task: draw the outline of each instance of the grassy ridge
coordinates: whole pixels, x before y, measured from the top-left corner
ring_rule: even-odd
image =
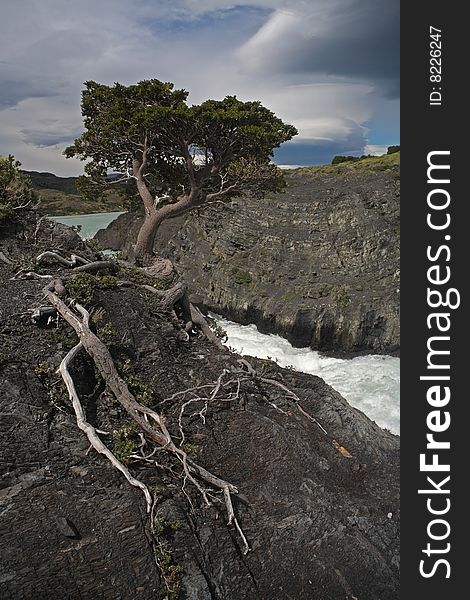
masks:
[[[31,179],[33,186],[40,198],[41,202],[40,210],[44,213],[52,216],[97,213],[118,211],[123,210],[123,202],[121,197],[116,190],[110,190],[106,191],[102,199],[96,200],[88,200],[79,195],[77,189],[77,177],[59,177],[51,173],[46,172],[24,171]]]
[[[368,157],[352,162],[345,162],[333,165],[329,164],[320,166],[304,167],[294,170],[291,172],[306,174],[313,176],[326,175],[337,175],[344,174],[359,175],[388,170],[395,171],[399,177],[400,159],[400,152],[396,152],[392,154],[373,157]]]
[[[88,200],[77,194],[66,193],[55,189],[41,189],[36,189],[41,201],[40,210],[44,213],[51,216],[85,214],[109,212],[120,211],[124,210],[122,199],[117,192],[112,190],[106,191],[101,199],[97,200]]]

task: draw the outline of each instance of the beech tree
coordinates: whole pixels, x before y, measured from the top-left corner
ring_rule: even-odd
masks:
[[[294,127],[285,123],[259,102],[242,102],[234,96],[228,96],[221,101],[208,100],[198,105],[187,105],[187,91],[174,88],[173,84],[153,79],[126,86],[116,83],[111,87],[88,80],[82,95],[82,110],[85,132],[63,153],[68,157],[78,157],[86,162],[84,180],[92,189],[124,182],[133,182],[143,204],[145,217],[134,248],[134,257],[139,262],[145,264],[151,261],[157,230],[164,220],[213,203],[244,195],[262,197],[268,192],[279,191],[284,185],[282,173],[270,160],[274,149],[298,133]],[[110,173],[118,173],[119,176],[110,177]]]

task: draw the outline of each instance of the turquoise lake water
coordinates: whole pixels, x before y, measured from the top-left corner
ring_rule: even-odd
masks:
[[[81,226],[80,234],[83,238],[88,239],[93,237],[99,229],[105,228],[120,215],[124,212],[110,212],[108,213],[87,214],[79,215],[55,216],[51,218],[61,223],[71,226]]]

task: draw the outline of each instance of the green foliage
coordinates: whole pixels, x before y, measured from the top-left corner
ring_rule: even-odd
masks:
[[[98,283],[100,288],[105,290],[115,288],[117,285],[117,277],[116,277],[112,275],[103,275],[105,276],[98,277]]]
[[[101,306],[99,307],[98,307],[92,312],[91,316],[91,320],[93,323],[98,324],[104,321],[105,315],[105,309]]]
[[[389,155],[385,154],[377,157],[361,157],[358,161],[338,163],[333,165],[326,165],[310,167],[302,167],[295,171],[300,173],[314,177],[319,177],[327,175],[334,175],[347,174],[353,176],[361,176],[365,174],[383,171],[391,171],[397,177],[399,177],[400,157],[400,151]]]
[[[59,327],[47,331],[50,338],[54,343],[61,344],[65,349],[71,349],[76,343],[76,338],[71,334],[70,330]]]
[[[13,219],[15,215],[15,212],[11,205],[7,204],[0,203],[0,223],[3,221],[7,221]]]
[[[361,159],[360,157],[350,156],[337,155],[332,159],[331,163],[332,165],[339,164],[345,162],[355,162]]]
[[[209,316],[205,317],[213,332],[218,338],[224,342],[228,341],[228,335],[225,329],[224,329],[219,325],[215,319]]]
[[[163,534],[167,526],[166,520],[160,515],[156,515],[153,522],[153,531],[154,535],[158,537],[159,536]]]
[[[195,444],[188,443],[184,443],[181,447],[181,448],[188,456],[192,458],[196,458],[200,450],[200,446],[199,446]]]
[[[99,338],[106,346],[110,346],[117,335],[113,325],[110,321],[106,321],[106,313],[105,309],[101,305],[95,309],[91,315],[91,320],[96,326],[96,334]],[[97,278],[98,280],[104,278]],[[101,288],[101,281],[100,286]]]
[[[114,448],[114,454],[119,461],[124,465],[128,465],[130,461],[130,457],[135,448],[136,445],[134,441],[129,439],[120,439],[115,443]]]
[[[161,544],[155,548],[155,560],[161,572],[164,585],[163,596],[168,600],[177,600],[180,598],[181,590],[181,583],[180,579],[181,567],[175,564],[172,556],[169,550],[162,544]]]
[[[139,403],[145,406],[150,406],[154,397],[157,376],[150,377],[150,381],[146,382],[136,374],[129,359],[124,362],[117,365],[118,369],[120,375],[128,385],[129,389]]]
[[[233,281],[238,284],[249,286],[252,282],[252,278],[249,272],[240,269],[236,267],[232,267],[230,271],[230,276]]]
[[[393,154],[397,152],[400,152],[400,146],[398,145],[391,145],[393,146],[389,146],[387,150],[387,154],[389,155]]]
[[[26,254],[21,254],[20,256],[13,259],[14,267],[17,271],[21,269],[27,271],[31,271],[39,273],[48,269],[45,264],[38,264],[36,261],[36,255]]]
[[[170,523],[161,515],[156,515],[153,520],[152,529],[153,535],[159,540],[154,549],[155,555],[155,560],[161,572],[164,588],[161,595],[169,600],[176,600],[180,598],[181,586],[180,576],[181,570],[180,566],[176,564],[169,549],[169,545],[165,537],[179,530],[182,526],[180,521],[176,520]]]
[[[0,222],[13,218],[15,214],[14,209],[16,208],[29,206],[37,202],[37,196],[32,186],[31,181],[20,169],[21,163],[15,160],[11,154],[6,159],[0,155]]]
[[[84,306],[89,306],[95,300],[95,292],[98,282],[96,277],[88,273],[79,273],[73,278],[67,281],[67,289],[70,296]]]
[[[61,405],[65,405],[68,397],[68,393],[65,384],[60,376],[58,377],[55,369],[51,368],[44,362],[40,362],[34,370],[36,375],[46,390],[49,402],[54,406]]]
[[[128,465],[130,461],[130,457],[136,446],[137,442],[133,437],[135,434],[137,427],[137,423],[133,421],[128,425],[123,427],[117,431],[115,433],[114,453],[117,459],[125,465]]]
[[[99,338],[106,346],[110,346],[112,342],[114,337],[116,336],[116,332],[111,322],[106,322],[97,328],[97,332],[96,333]]]

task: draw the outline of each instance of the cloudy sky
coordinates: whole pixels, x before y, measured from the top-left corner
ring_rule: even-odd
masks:
[[[80,96],[83,82],[90,79],[109,84],[118,81],[127,85],[150,77],[171,82],[190,91],[190,103],[235,94],[242,100],[259,99],[283,119],[297,126],[300,135],[277,151],[276,161],[281,164],[318,164],[329,162],[334,154],[380,153],[386,146],[399,143],[399,0],[2,0],[0,27],[0,155],[12,153],[30,170],[50,171],[63,176],[82,173],[82,163],[62,157],[62,149],[81,133]]]

